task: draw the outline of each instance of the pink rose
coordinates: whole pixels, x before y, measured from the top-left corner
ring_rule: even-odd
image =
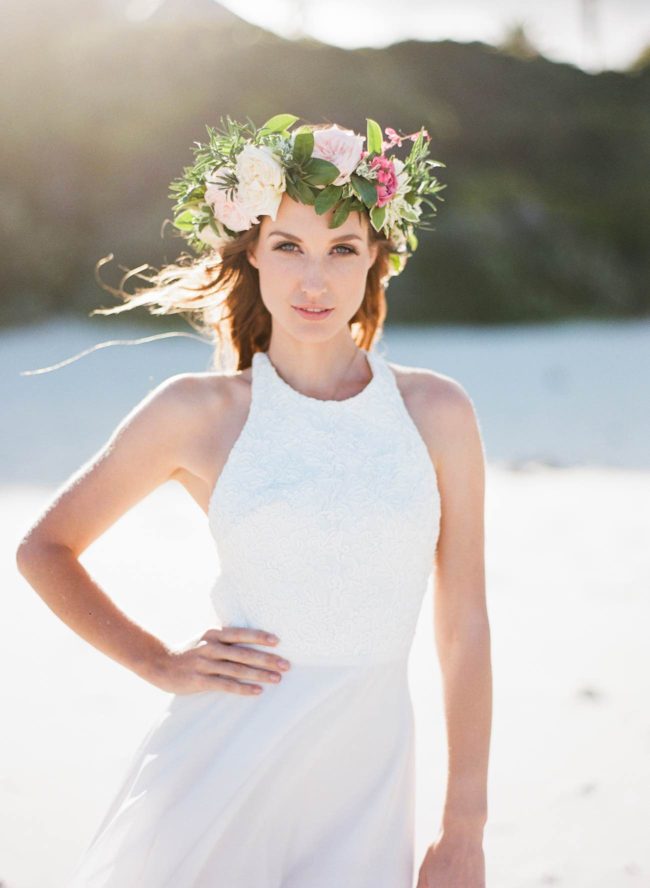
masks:
[[[382,155],[374,157],[370,163],[370,168],[376,171],[377,206],[381,207],[388,203],[394,196],[397,192],[399,183],[397,174],[393,162]]]
[[[314,146],[312,157],[327,160],[336,166],[340,174],[332,184],[336,185],[342,185],[348,182],[352,173],[361,159],[364,137],[356,134],[352,131],[334,125],[327,128],[313,131],[314,139]]]
[[[237,192],[235,191],[234,200],[230,200],[227,195],[227,191],[217,183],[223,181],[216,176],[211,179],[207,179],[207,185],[205,193],[205,201],[209,204],[216,219],[235,232],[249,229],[251,225],[259,221],[244,204],[237,200]]]

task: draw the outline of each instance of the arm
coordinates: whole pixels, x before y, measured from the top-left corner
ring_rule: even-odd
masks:
[[[192,380],[180,376],[169,379],[156,388],[124,418],[98,453],[73,475],[22,539],[16,553],[16,560],[19,570],[54,613],[79,635],[99,650],[146,679],[153,680],[157,662],[166,652],[165,644],[128,618],[93,580],[78,560],[79,555],[124,513],[155,488],[171,478],[179,466],[180,455],[183,451],[183,437],[189,435],[187,401]]]
[[[466,888],[485,888],[485,863],[482,845],[484,828],[487,818],[487,777],[492,707],[492,688],[490,634],[485,595],[484,547],[484,500],[485,472],[483,448],[478,425],[471,400],[460,384],[447,377],[437,377],[429,388],[427,409],[423,411],[441,498],[441,525],[434,566],[434,635],[442,677],[448,752],[447,788],[442,820],[437,838],[427,851],[419,871],[418,888],[444,888],[461,884]]]
[[[484,553],[484,504],[485,472],[483,448],[473,404],[460,385],[454,383],[446,394],[442,420],[437,468],[442,505],[441,527],[435,562],[434,630],[438,657],[442,673],[448,744],[448,778],[442,826],[444,834],[481,838],[487,815],[487,778],[492,708],[492,684],[489,624],[486,603]]]

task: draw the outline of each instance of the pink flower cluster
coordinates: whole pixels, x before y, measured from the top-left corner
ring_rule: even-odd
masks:
[[[377,171],[376,183],[377,197],[377,206],[382,207],[392,199],[398,190],[398,179],[393,162],[382,155],[374,157],[370,163],[370,168]]]
[[[377,171],[376,188],[378,197],[377,206],[381,207],[387,204],[397,193],[399,183],[396,171],[393,163],[383,154],[374,158],[370,163],[370,168]],[[393,128],[388,127],[384,129],[389,141],[382,142],[382,152],[396,145],[401,146],[403,141],[408,140],[415,142],[420,134],[420,130],[410,134],[400,136]],[[422,135],[429,142],[431,137],[425,128]],[[364,151],[360,154],[362,159],[368,155],[368,151]]]
[[[401,147],[403,141],[407,139],[415,142],[421,131],[417,131],[411,134],[400,136],[392,127],[386,127],[385,132],[388,137],[388,142],[383,142],[382,151],[396,144]],[[423,133],[424,138],[429,142],[432,138],[424,128]]]

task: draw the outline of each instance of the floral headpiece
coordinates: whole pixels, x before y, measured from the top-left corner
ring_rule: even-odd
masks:
[[[194,142],[195,163],[170,184],[170,198],[175,198],[173,223],[197,254],[220,246],[260,221],[259,216],[268,215],[275,220],[284,191],[295,200],[312,206],[319,215],[334,209],[329,228],[339,227],[352,211],[366,211],[375,230],[392,240],[396,250],[390,253],[391,274],[401,273],[409,253],[417,248],[416,226],[424,228],[438,208],[426,196],[436,196],[444,188],[430,171],[445,164],[427,157],[431,137],[424,128],[409,135],[401,135],[391,128],[385,128],[386,141],[377,122],[367,118],[366,151],[363,147],[364,137],[335,125],[317,129],[308,124],[289,131],[298,118],[290,114],[277,114],[258,129],[248,117],[246,125],[221,117],[222,130],[207,126],[209,143]],[[391,152],[407,140],[413,142],[408,156],[402,160]],[[424,216],[422,204],[431,207]]]

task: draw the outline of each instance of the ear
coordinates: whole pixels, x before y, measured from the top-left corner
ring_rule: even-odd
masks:
[[[377,243],[373,242],[369,249],[370,256],[370,260],[368,268],[371,268],[376,260],[378,253],[379,248]]]
[[[246,255],[249,262],[253,267],[258,268],[257,260],[252,249],[248,248],[246,252]]]

